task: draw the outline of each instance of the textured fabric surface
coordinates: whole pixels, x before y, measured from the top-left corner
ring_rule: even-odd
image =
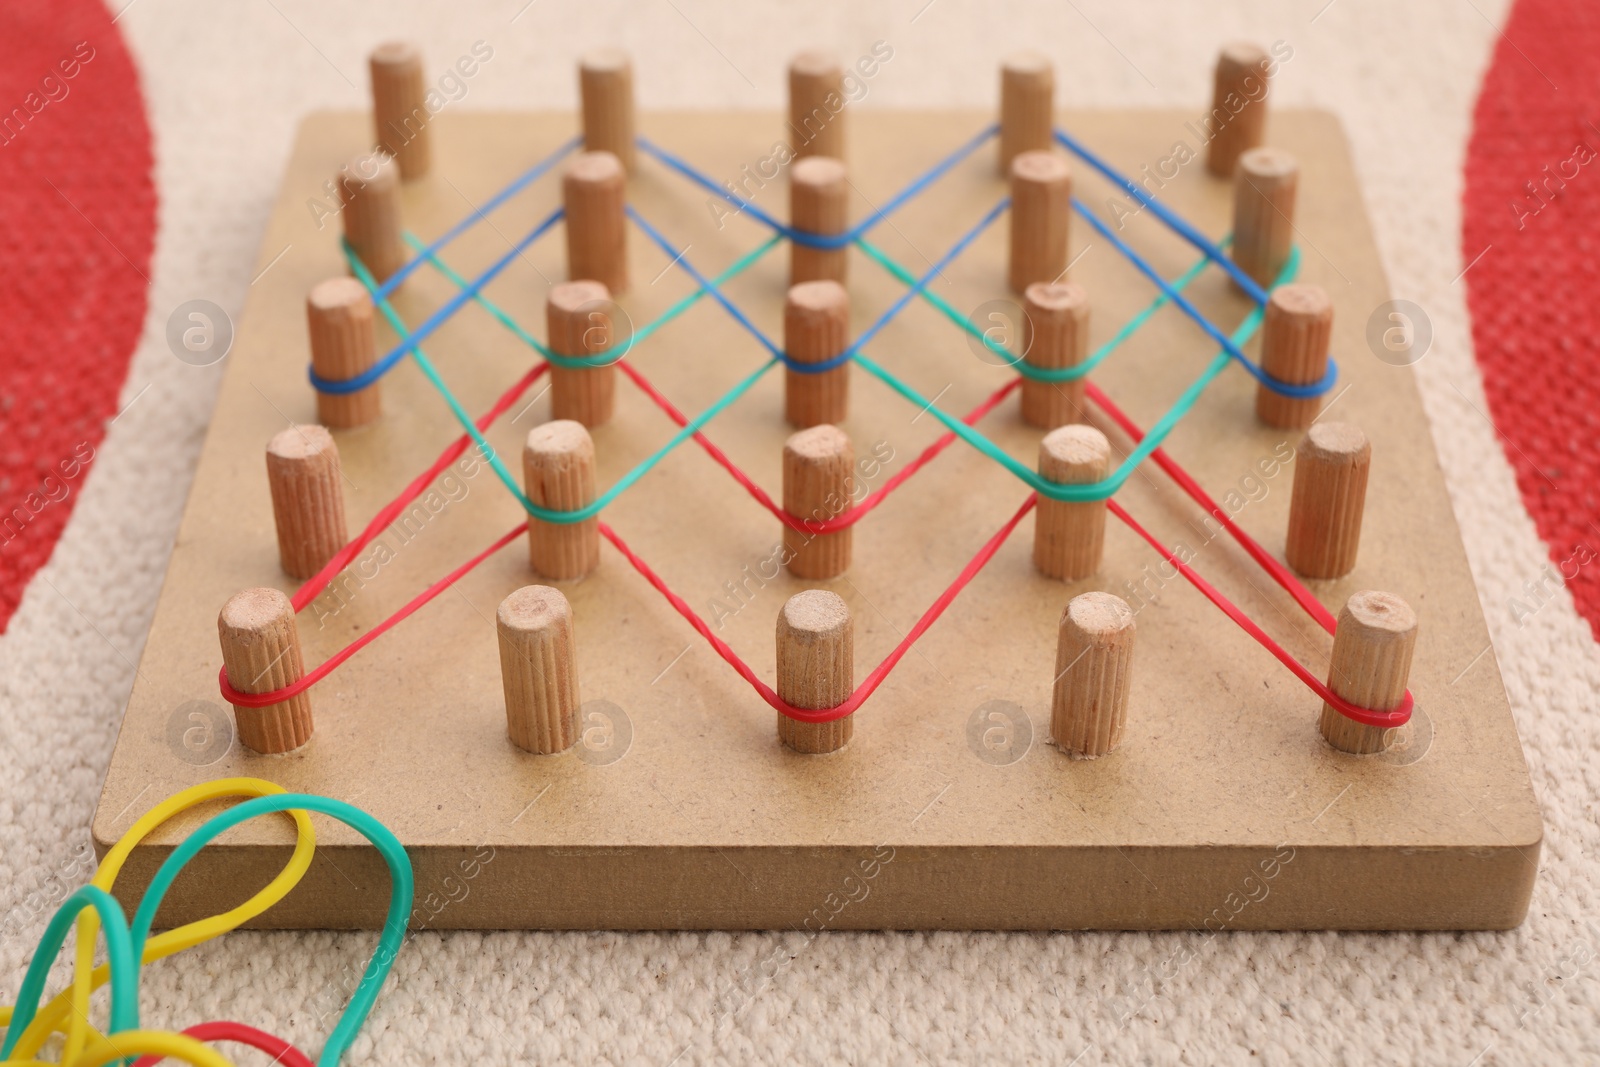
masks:
[[[1510,606],[1549,560],[1493,429],[1473,356],[1462,282],[1462,169],[1477,85],[1499,41],[1505,5],[1487,0],[1228,2],[1151,8],[1106,0],[1037,7],[958,0],[753,7],[746,3],[366,2],[135,0],[119,20],[142,74],[153,126],[160,221],[145,330],[120,401],[137,400],[110,429],[62,541],[0,639],[0,729],[11,771],[0,791],[0,976],[14,990],[59,878],[82,879],[81,849],[221,371],[178,362],[163,341],[167,315],[187,299],[208,298],[237,314],[296,121],[310,108],[364,104],[364,53],[380,35],[420,38],[440,67],[481,37],[496,48],[460,107],[570,106],[574,99],[573,55],[589,46],[616,42],[639,56],[639,94],[650,107],[778,107],[786,54],[811,41],[854,55],[885,39],[896,56],[872,84],[866,106],[984,105],[992,99],[996,58],[1020,47],[1043,47],[1057,60],[1066,105],[1202,105],[1217,44],[1236,36],[1293,43],[1275,90],[1281,103],[1329,107],[1345,119],[1396,294],[1427,309],[1435,340],[1417,370],[1547,823],[1542,869],[1527,924],[1512,933],[1453,935],[970,935],[618,934],[417,935],[406,948],[352,1063],[990,1062],[1363,1064],[1592,1062],[1600,1058],[1594,786],[1596,653],[1588,628],[1559,587],[1527,615]],[[150,969],[145,980],[147,1021],[166,1026],[225,1016],[267,1027],[314,1051],[375,935],[239,934]]]

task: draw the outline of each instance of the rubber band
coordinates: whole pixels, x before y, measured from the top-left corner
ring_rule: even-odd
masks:
[[[248,1045],[271,1056],[273,1064],[281,1064],[285,1067],[312,1067],[312,1061],[306,1054],[289,1042],[253,1027],[230,1021],[217,1021],[194,1025],[181,1031],[182,1035],[201,1042],[230,1041]],[[133,1067],[153,1067],[161,1061],[157,1054],[149,1054],[134,1062]]]

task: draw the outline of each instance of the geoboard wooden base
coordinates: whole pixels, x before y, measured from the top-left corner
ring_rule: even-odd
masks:
[[[317,733],[287,756],[259,756],[193,727],[232,724],[217,691],[217,609],[240,588],[291,585],[279,569],[261,448],[290,419],[315,422],[302,303],[310,287],[344,269],[322,185],[372,134],[366,114],[318,114],[303,124],[250,293],[93,827],[102,851],[156,800],[200,780],[248,774],[358,804],[396,832],[417,866],[417,924],[435,928],[1506,928],[1524,918],[1539,857],[1541,821],[1412,373],[1375,359],[1363,338],[1369,314],[1390,296],[1339,127],[1324,113],[1276,111],[1266,136],[1300,160],[1301,278],[1331,293],[1340,384],[1326,408],[1371,436],[1373,458],[1360,558],[1352,575],[1312,587],[1335,613],[1358,588],[1394,591],[1420,618],[1411,684],[1418,708],[1400,743],[1376,757],[1339,754],[1318,735],[1321,702],[1114,520],[1098,576],[1070,583],[1039,576],[1022,527],[856,715],[850,744],[825,756],[799,755],[778,742],[770,710],[609,544],[592,574],[560,587],[572,606],[582,699],[579,743],[559,756],[525,754],[508,741],[495,626],[496,604],[533,578],[522,542],[515,542],[311,690]],[[855,528],[851,569],[826,583],[795,580],[781,567],[781,528],[693,443],[682,445],[603,515],[767,680],[774,678],[773,620],[788,596],[814,585],[839,593],[854,615],[858,677],[877,663],[1027,495],[1021,482],[958,442]],[[483,464],[468,458],[450,471],[299,618],[306,665],[317,664],[520,521],[522,512]],[[1168,441],[1168,450],[1281,559],[1297,433],[1270,429],[1254,418],[1255,380],[1230,367]],[[1118,594],[1137,612],[1138,649],[1122,744],[1095,761],[1071,760],[1047,741],[1059,617],[1070,597],[1095,588]],[[432,123],[433,172],[400,191],[406,227],[434,238],[575,131],[574,116],[448,114]],[[1158,470],[1147,466],[1115,498],[1159,537],[1194,549],[1193,564],[1320,675],[1332,645]],[[356,529],[460,433],[443,403],[408,361],[385,379],[383,417],[361,429],[337,431],[350,525]],[[683,411],[700,412],[767,355],[709,298],[638,345],[627,358]],[[948,412],[964,413],[1013,375],[918,300],[866,348]],[[861,218],[992,116],[862,110],[851,117],[852,218]],[[315,816],[320,848],[308,876],[265,921],[280,927],[376,927],[388,884],[380,858],[346,828]],[[1167,307],[1091,378],[1145,427],[1154,423],[1217,348],[1177,310]],[[710,275],[768,236],[642,154],[627,188],[633,205]],[[172,925],[237,904],[288,859],[292,832],[280,818],[236,828],[198,857],[168,896],[159,920]],[[870,235],[919,274],[1007,191],[984,149]],[[533,353],[480,309],[468,306],[423,345],[469,411],[480,412],[533,363]],[[739,179],[783,131],[776,114],[643,114],[640,132],[719,178]],[[868,491],[911,461],[943,428],[856,367],[848,432]],[[780,370],[707,426],[707,435],[776,495],[786,424]],[[1154,297],[1150,285],[1086,225],[1073,224],[1069,259],[1092,304],[1090,345],[1101,344]],[[1175,112],[1065,113],[1063,125],[1128,174],[1168,157],[1192,115]],[[593,433],[603,488],[667,440],[676,429],[631,383],[618,382],[615,418]],[[539,182],[443,251],[444,260],[471,278],[561,201],[558,174]],[[1198,254],[1082,166],[1074,187],[1168,278],[1184,272]],[[938,292],[988,325],[985,302],[1009,299],[1004,219],[942,273]],[[537,333],[548,287],[566,279],[561,235],[550,233],[485,291]],[[627,243],[634,289],[618,302],[639,327],[693,288],[689,277],[636,230]],[[1194,158],[1158,193],[1209,235],[1228,230],[1234,189]],[[773,338],[780,337],[789,258],[777,248],[725,290]],[[905,291],[877,265],[851,252],[852,337]],[[488,433],[514,472],[528,431],[551,416],[537,387]],[[1031,466],[1042,431],[1024,425],[1013,396],[980,425],[1009,454]],[[404,284],[395,305],[413,327],[457,292],[426,266]],[[117,889],[131,901],[198,814],[134,851]],[[1188,290],[1212,320],[1232,330],[1249,306],[1214,269]],[[781,218],[788,196],[781,179],[749,191]],[[1129,440],[1091,409],[1121,459]],[[380,320],[379,351],[395,342]]]

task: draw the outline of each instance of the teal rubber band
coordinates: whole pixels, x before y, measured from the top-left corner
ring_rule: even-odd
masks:
[[[228,829],[258,816],[293,810],[315,811],[332,817],[357,830],[377,849],[389,868],[392,883],[389,909],[376,949],[363,974],[362,979],[317,1059],[319,1067],[336,1065],[362,1027],[403,943],[415,891],[410,860],[396,836],[368,813],[345,802],[322,796],[290,793],[250,799],[215,816],[189,835],[158,869],[142,899],[131,926],[133,988],[137,989],[139,964],[153,921],[167,890],[185,865],[204,847]]]
[[[110,1023],[107,1036],[139,1028],[138,971],[128,924],[119,903],[108,893],[94,885],[86,885],[73,892],[56,911],[49,923],[24,978],[0,1053],[0,1059],[9,1061],[17,1043],[36,1016],[50,971],[67,936],[80,913],[90,906],[98,913],[105,942],[110,976]]]

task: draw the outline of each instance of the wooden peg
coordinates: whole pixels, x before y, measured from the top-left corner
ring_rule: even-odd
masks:
[[[1233,42],[1221,49],[1215,69],[1212,109],[1203,122],[1210,137],[1207,156],[1207,168],[1215,175],[1226,178],[1233,177],[1240,155],[1263,144],[1271,61],[1266,51],[1250,42]]]
[[[792,517],[813,522],[832,520],[853,508],[855,450],[848,436],[836,426],[824,424],[796,432],[788,438],[783,450],[783,507]],[[829,533],[807,533],[785,525],[783,532],[787,569],[798,578],[831,579],[847,571],[851,561],[853,526]]]
[[[1240,155],[1235,177],[1233,260],[1244,272],[1265,288],[1273,283],[1287,261],[1293,241],[1293,224],[1299,169],[1294,156],[1281,149],[1259,146]]]
[[[497,610],[496,623],[509,738],[519,748],[537,754],[553,754],[570,748],[578,738],[579,689],[575,658],[572,609],[566,597],[554,588],[531,584],[518,589],[504,599]]]
[[[1060,619],[1052,705],[1052,740],[1065,752],[1090,759],[1108,753],[1120,743],[1124,731],[1128,697],[1131,686],[1131,665],[1136,628],[1134,613],[1125,601],[1109,593],[1094,590],[1072,598]]]
[[[1064,280],[1068,262],[1067,257],[1071,187],[1070,167],[1065,157],[1053,151],[1028,151],[1015,156],[1011,166],[1010,247],[1009,278],[1012,289],[1021,295],[1034,282],[1052,283]]]
[[[1332,304],[1325,290],[1316,285],[1293,284],[1282,286],[1272,291],[1266,308],[1261,347],[1261,367],[1270,376],[1291,385],[1308,385],[1321,381],[1327,373],[1333,316]],[[1287,429],[1304,429],[1312,425],[1322,406],[1322,397],[1288,397],[1258,382],[1256,404],[1257,415],[1266,425]]]
[[[824,52],[808,51],[794,56],[789,67],[789,131],[795,159],[818,155],[842,160],[846,158],[845,135],[843,69],[836,58]]]
[[[425,103],[426,90],[421,50],[409,42],[391,41],[378,46],[369,57],[376,145],[397,161],[401,180],[410,181],[425,177],[431,166],[430,112]]]
[[[605,285],[592,281],[573,281],[553,286],[547,298],[547,336],[550,349],[560,356],[591,356],[608,351],[615,340],[611,310],[614,306]],[[614,364],[586,368],[569,368],[551,366],[552,418],[574,420],[591,429],[609,421],[613,415],[616,371]]]
[[[843,286],[834,281],[813,281],[791,286],[786,297],[784,323],[785,352],[792,360],[803,363],[822,363],[839,356],[848,346],[849,316],[849,297]],[[805,428],[825,423],[840,424],[847,418],[849,390],[849,362],[823,372],[806,373],[785,367],[785,408],[787,421],[796,427]]]
[[[1037,502],[1033,559],[1037,569],[1046,576],[1072,582],[1090,576],[1100,568],[1107,510],[1104,500],[1073,502],[1052,500],[1041,494]],[[1047,434],[1040,443],[1038,473],[1047,481],[1059,484],[1081,484],[1098,482],[1106,477],[1111,453],[1109,441],[1101,431],[1089,425],[1075,424],[1060,427]]]
[[[295,425],[277,433],[267,445],[266,464],[282,569],[292,577],[306,581],[317,574],[348,541],[343,497],[342,474],[338,449],[327,429],[317,425]]]
[[[352,277],[335,277],[316,284],[308,295],[306,305],[312,365],[319,376],[330,380],[353,379],[370,369],[376,361],[374,326],[374,305],[365,286]],[[338,429],[348,429],[374,422],[381,413],[380,386],[375,382],[353,393],[317,393],[318,418],[322,425]]]
[[[815,710],[837,707],[848,699],[853,689],[853,624],[847,604],[836,594],[822,590],[808,590],[791,596],[779,613],[776,631],[777,655],[776,690],[780,698],[795,708]],[[853,734],[853,713],[826,723],[806,723],[778,714],[777,730],[780,741],[792,750],[813,755],[843,749]]]
[[[295,613],[289,597],[274,588],[248,588],[230,598],[218,614],[218,632],[228,683],[240,693],[257,694],[276,691],[302,679],[304,669]],[[309,691],[303,692],[284,701],[259,708],[234,705],[238,739],[253,752],[271,754],[290,752],[306,743],[314,731]]]
[[[628,285],[626,245],[625,174],[621,161],[610,152],[598,151],[578,154],[565,171],[563,183],[566,240],[569,279],[593,280],[605,285],[613,297],[626,292]]]
[[[1337,696],[1357,706],[1376,711],[1391,711],[1403,704],[1417,635],[1417,617],[1405,601],[1385,591],[1360,591],[1351,596],[1340,613],[1337,623],[1327,685]],[[1381,752],[1394,742],[1395,730],[1355,722],[1324,702],[1318,727],[1330,745],[1344,752],[1363,754]]]
[[[579,84],[585,151],[604,151],[616,155],[625,172],[631,174],[635,168],[635,108],[632,64],[628,54],[618,49],[604,48],[584,54],[579,63]]]
[[[596,457],[592,439],[581,423],[571,420],[552,420],[530,431],[524,449],[525,492],[534,504],[551,510],[573,511],[591,504],[597,496]],[[531,566],[536,573],[552,581],[585,577],[599,562],[598,517],[592,517],[576,523],[553,523],[530,516],[528,529]]]
[[[1068,282],[1053,283],[1037,282],[1026,287],[1023,306],[1023,362],[1042,369],[1056,369],[1078,365],[1089,356],[1089,306],[1087,294],[1081,286]],[[1024,377],[1021,386],[1021,415],[1026,424],[1046,430],[1084,421],[1084,401],[1085,379],[1079,378],[1058,382],[1047,382]]]
[[[795,162],[790,167],[790,217],[792,227],[812,233],[834,235],[846,232],[848,225],[848,185],[845,165],[834,157],[812,156]],[[797,241],[791,241],[791,285],[816,280],[829,280],[842,283],[846,280],[848,260],[846,247],[831,249],[809,247]]]
[[[1348,423],[1327,422],[1313,425],[1297,447],[1286,542],[1286,560],[1292,568],[1305,577],[1323,579],[1342,577],[1352,571],[1356,562],[1372,451],[1365,433]]]
[[[1050,60],[1041,53],[1029,51],[1011,55],[1001,65],[1000,99],[999,170],[1002,176],[1010,175],[1012,160],[1022,152],[1050,150],[1053,143],[1053,122],[1054,70]]]
[[[377,151],[353,157],[340,172],[339,179],[344,235],[354,252],[380,285],[403,267],[408,259],[407,248],[403,240],[398,169],[394,160]]]

